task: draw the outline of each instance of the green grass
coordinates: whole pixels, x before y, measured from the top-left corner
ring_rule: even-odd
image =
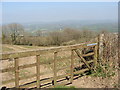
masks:
[[[62,89],[69,90],[75,90],[77,89],[73,86],[57,86],[53,89],[56,90],[64,90]]]
[[[99,77],[103,77],[104,78],[114,76],[115,74],[114,70],[110,70],[110,67],[107,63],[104,67],[103,69],[103,66],[99,66],[96,68],[96,72],[92,71],[90,72],[92,73],[91,76]]]
[[[120,88],[120,83],[115,83],[113,84],[114,88]]]

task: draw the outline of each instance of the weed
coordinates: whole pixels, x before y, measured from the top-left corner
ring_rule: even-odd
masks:
[[[114,88],[120,88],[120,84],[119,83],[115,83],[113,84]]]
[[[115,74],[116,73],[112,70],[110,68],[109,64],[105,64],[104,66],[100,66],[100,64],[96,69],[96,71],[91,71],[91,76],[102,77],[104,78],[114,76]]]

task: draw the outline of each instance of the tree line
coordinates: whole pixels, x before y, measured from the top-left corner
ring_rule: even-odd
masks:
[[[21,24],[13,23],[14,24],[10,24],[4,25],[2,27],[2,43],[5,44],[23,45],[28,45],[33,46],[31,45],[38,46],[45,46],[58,45],[56,46],[65,45],[74,44],[88,41],[93,38],[97,36],[98,34],[98,32],[87,30],[79,30],[70,28],[66,28],[63,30],[49,31],[45,31],[43,34],[43,31],[39,30],[38,30],[33,33],[27,32]]]

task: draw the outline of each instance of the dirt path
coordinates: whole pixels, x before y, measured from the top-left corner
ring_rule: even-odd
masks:
[[[21,50],[27,50],[29,48],[21,47],[23,46],[13,45],[13,47]]]
[[[26,50],[28,48],[20,47],[22,46],[10,45],[5,45],[3,46],[14,50],[15,51]]]

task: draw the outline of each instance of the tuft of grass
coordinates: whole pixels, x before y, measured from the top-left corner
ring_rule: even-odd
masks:
[[[57,86],[53,89],[58,90],[64,90],[62,89],[69,90],[75,90],[77,89],[73,86]]]
[[[115,88],[120,88],[120,83],[114,83],[113,86]]]
[[[115,74],[114,70],[110,70],[110,66],[107,64],[103,66],[100,66],[100,65],[96,68],[96,72],[92,71],[91,72],[91,76],[99,77],[103,77],[104,78],[114,76]]]

